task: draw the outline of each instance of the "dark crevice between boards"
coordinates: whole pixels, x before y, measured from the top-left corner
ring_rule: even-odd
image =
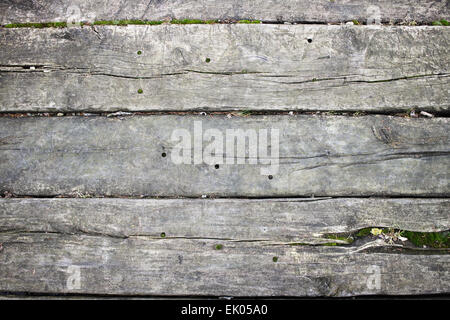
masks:
[[[255,296],[248,296],[200,295],[162,295],[140,294],[130,294],[76,293],[67,292],[63,293],[47,292],[43,291],[39,292],[19,291],[0,291],[0,298],[3,297],[14,299],[15,298],[25,298],[38,299],[36,298],[53,299],[63,298],[68,299],[72,298],[75,299],[96,299],[94,298],[103,299],[172,299],[177,300],[181,299],[194,300],[198,299],[203,300],[207,299],[223,301],[233,300],[244,300],[255,299]],[[321,297],[293,296],[258,296],[257,300],[323,300],[327,299],[344,300],[375,300],[398,299],[417,300],[430,299],[449,298],[450,294],[416,294],[412,293],[411,295],[365,295],[342,297]]]
[[[333,116],[356,117],[380,115],[387,116],[410,118],[430,119],[435,118],[446,118],[450,117],[450,110],[441,111],[433,110],[432,107],[418,108],[400,109],[391,111],[385,110],[376,111],[358,110],[354,110],[350,109],[345,111],[328,109],[322,110],[251,110],[243,108],[239,111],[232,107],[228,111],[226,107],[222,107],[220,111],[212,111],[208,109],[194,109],[163,111],[130,111],[126,109],[102,112],[87,109],[75,112],[66,110],[56,111],[44,111],[40,112],[32,111],[23,111],[19,112],[9,111],[0,111],[0,117],[15,118],[46,117],[112,117],[123,118],[137,116],[157,116],[168,115],[210,117],[216,116],[239,117],[264,116],[295,116],[299,115],[318,116]],[[138,89],[135,94],[142,94],[145,92]]]
[[[196,200],[194,199],[205,200],[223,199],[232,200],[263,200],[290,201],[324,201],[342,199],[428,199],[449,200],[450,194],[407,195],[384,194],[356,195],[352,194],[346,195],[313,194],[276,196],[272,195],[246,196],[221,196],[216,194],[194,195],[169,195],[165,196],[161,195],[152,195],[148,194],[136,195],[110,194],[97,194],[84,192],[74,193],[44,194],[23,194],[8,190],[0,190],[0,199],[51,199],[137,199],[179,199]],[[262,176],[266,180],[266,176]]]
[[[348,245],[361,243],[361,240],[367,240],[382,239],[389,244],[397,244],[406,245],[407,248],[444,249],[450,248],[450,230],[435,232],[420,232],[404,230],[388,227],[367,227],[354,232],[342,233],[336,233],[324,234],[322,238],[333,240],[338,240],[341,242],[330,242],[330,245]]]
[[[164,21],[166,20],[142,20],[132,19],[130,20],[99,20],[92,22],[81,21],[68,23],[66,22],[35,22],[13,23],[2,25],[5,28],[63,28],[77,26],[81,27],[88,26],[117,26],[140,25],[155,26],[165,24],[181,25],[196,24],[260,24],[265,22],[258,20],[223,20],[213,19],[209,20],[193,19],[175,19]]]
[[[286,21],[288,20],[262,20],[244,19],[211,19],[207,20],[201,19],[182,19],[160,20],[121,19],[117,20],[99,20],[92,22],[81,21],[75,22],[18,22],[1,25],[4,28],[63,28],[75,26],[83,27],[84,26],[116,26],[143,25],[156,26],[166,24],[180,25],[201,24],[280,24],[303,25],[340,25],[346,23],[352,23],[356,26],[360,26],[367,25],[367,21],[360,21],[356,19],[348,20],[324,22],[322,21],[298,20]],[[403,20],[399,19],[395,20],[390,20],[382,19],[379,24],[386,26],[392,25],[399,26],[449,26],[449,22],[444,19],[429,22],[427,21]]]

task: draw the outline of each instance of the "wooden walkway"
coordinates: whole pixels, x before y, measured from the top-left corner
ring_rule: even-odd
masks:
[[[40,295],[189,296],[275,297],[450,294],[450,133],[450,28],[445,26],[450,10],[445,0],[380,0],[374,7],[372,1],[278,0],[77,1],[0,2],[0,256],[0,296]]]

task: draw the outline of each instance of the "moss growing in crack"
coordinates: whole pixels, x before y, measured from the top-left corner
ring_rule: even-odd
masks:
[[[326,243],[320,244],[323,246],[336,246],[339,244],[334,242],[328,242],[330,243]]]
[[[238,23],[249,24],[254,24],[263,23],[259,20],[239,20]]]
[[[223,245],[221,244],[217,244],[215,247],[216,250],[220,250],[223,249]]]
[[[162,21],[145,21],[145,23],[143,24],[148,25],[160,25],[164,22]]]
[[[101,20],[93,22],[93,25],[115,25],[119,26],[136,25],[159,25],[163,23],[163,21],[154,21],[134,20]]]
[[[347,243],[337,242],[329,242],[313,244],[309,243],[290,243],[287,245],[294,246],[345,246],[352,243],[358,239],[365,238],[375,239],[380,238],[384,239],[387,243],[397,243],[408,240],[417,247],[422,248],[437,248],[441,249],[446,248],[450,248],[450,230],[441,232],[418,232],[406,231],[394,228],[384,227],[386,228],[378,227],[368,227],[353,233],[345,233],[327,234],[323,236],[326,239],[343,241]]]
[[[259,20],[239,20],[238,23],[241,24],[258,24],[263,23]]]
[[[171,20],[170,23],[173,24],[213,24],[219,22],[216,20],[209,20],[191,19],[184,19],[182,20]]]
[[[167,21],[150,21],[134,19],[130,19],[128,20],[99,20],[91,23],[87,22],[77,22],[80,26],[93,25],[99,26],[104,25],[116,26],[139,25],[161,25]],[[67,27],[67,22],[46,22],[44,23],[12,23],[4,25],[3,27],[8,28],[48,28],[52,27],[57,28],[62,28]],[[211,24],[220,23],[220,20],[212,20],[190,19],[183,19],[181,20],[175,19],[167,22],[173,24]],[[236,23],[247,24],[256,24],[263,23],[259,20],[241,20]]]
[[[119,23],[119,21],[102,20],[100,21],[96,21],[92,24],[95,25],[118,25]]]
[[[423,248],[424,246],[430,248],[450,248],[450,231],[438,232],[419,232],[407,231],[398,229],[390,228],[374,228],[370,227],[359,230],[356,234],[352,235],[357,238],[362,238],[370,236],[375,237],[379,236],[376,231],[374,236],[373,230],[382,231],[379,233],[395,239],[399,236],[407,238],[411,243],[418,247]]]
[[[431,232],[425,233],[421,232],[401,231],[401,236],[408,238],[408,240],[412,242],[415,246],[419,247],[442,248],[450,248],[450,231],[442,232]]]
[[[289,246],[319,246],[317,247],[324,246],[337,246],[342,245],[344,244],[333,242],[328,242],[324,243],[288,243]]]
[[[391,228],[383,228],[382,233],[390,236],[394,235],[401,236],[406,238],[417,247],[442,248],[450,248],[450,231],[438,232],[417,232],[402,230]]]
[[[65,22],[48,22],[46,23],[14,23],[8,24],[3,27],[7,28],[62,28],[67,27],[67,23]]]
[[[373,228],[365,228],[360,230],[355,234],[356,235],[354,236],[359,238],[369,236],[371,233],[371,229]]]
[[[359,21],[357,20],[352,20],[353,24],[356,25],[360,25]]]
[[[449,26],[449,22],[447,20],[443,19],[441,20],[432,22],[432,25],[435,26]]]
[[[328,234],[324,236],[327,239],[338,240],[346,242],[347,244],[351,244],[354,240],[351,235],[347,234]]]
[[[250,110],[243,110],[241,113],[242,116],[248,116],[252,114],[252,111]]]

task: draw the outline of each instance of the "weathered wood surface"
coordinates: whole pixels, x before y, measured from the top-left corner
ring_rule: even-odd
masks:
[[[313,199],[265,199],[261,200],[237,199],[216,199],[212,200],[194,199],[0,199],[0,232],[58,233],[96,235],[108,237],[126,238],[135,236],[160,238],[162,233],[167,238],[213,239],[235,241],[269,241],[273,243],[282,243],[297,242],[314,244],[331,242],[325,235],[336,233],[353,233],[368,227],[389,227],[402,230],[425,232],[445,231],[450,229],[450,199],[365,199],[343,198],[336,199],[317,198]]]
[[[123,0],[119,1],[103,0],[94,1],[80,0],[49,0],[45,1],[5,0],[0,3],[0,23],[19,22],[28,21],[32,22],[65,21],[72,19],[76,21],[113,20],[128,19],[156,20],[173,19],[255,19],[267,21],[316,22],[341,22],[356,19],[362,22],[372,17],[379,18],[384,22],[394,21],[399,22],[408,21],[429,22],[448,17],[449,13],[448,1],[430,0],[381,0],[377,1],[363,0],[267,0],[177,0],[147,1],[141,0],[129,1]]]
[[[274,116],[228,117],[224,115],[206,116],[189,116],[165,115],[161,116],[103,117],[38,117],[18,118],[0,117],[0,191],[8,191],[17,195],[48,196],[52,195],[159,196],[199,196],[203,195],[227,197],[339,196],[402,195],[445,197],[449,195],[449,118],[418,119],[384,116],[345,117],[341,116]],[[227,152],[225,137],[242,129],[239,140],[245,139],[244,133],[252,136],[251,145],[257,146],[255,139],[259,136],[258,155],[249,152],[248,146],[245,154],[237,154],[232,143]],[[211,159],[211,142],[218,140],[223,142],[223,148],[217,148],[215,159]],[[185,129],[190,138],[181,146],[178,130]],[[187,163],[175,164],[179,155],[187,155]],[[213,134],[200,144],[202,133]],[[279,144],[271,138],[277,136],[275,129],[279,130]],[[266,147],[263,142],[264,136],[269,141]],[[274,179],[267,179],[271,171]]]
[[[4,292],[62,293],[69,292],[81,293],[139,295],[201,295],[224,296],[338,296],[382,294],[419,294],[448,293],[450,289],[449,267],[450,254],[403,254],[374,252],[374,247],[386,245],[374,242],[363,247],[324,247],[273,245],[255,242],[237,242],[210,240],[164,239],[146,239],[138,236],[125,239],[94,236],[30,233],[0,235],[0,242],[3,248],[0,252],[0,290]],[[218,243],[223,245],[221,250],[215,249]],[[379,287],[375,280],[379,271]],[[273,257],[278,257],[278,262],[273,262]]]
[[[302,25],[163,25],[116,27],[112,26],[57,29],[34,29],[24,28],[0,30],[0,111],[7,112],[103,111],[202,110],[321,110],[391,112],[403,112],[412,108],[444,112],[449,110],[450,27],[382,27]]]
[[[353,231],[366,226],[388,226],[420,231],[439,231],[449,229],[448,200],[434,199],[271,199],[264,200],[220,199],[208,200],[166,199],[1,199],[0,204],[0,291],[11,293],[36,293],[45,294],[74,293],[85,294],[166,296],[177,295],[238,296],[339,296],[385,294],[420,294],[447,293],[450,289],[449,268],[450,256],[446,250],[432,251],[427,249],[407,250],[380,240],[340,247],[294,246],[287,244],[295,240],[313,239],[315,244],[320,233]],[[379,286],[376,279],[379,270]],[[167,235],[161,239],[162,231]]]
[[[0,193],[9,195],[90,197],[95,196],[279,197],[316,196],[309,198],[245,199],[33,199],[0,199],[0,293],[172,296],[338,296],[385,294],[437,294],[450,292],[449,249],[412,248],[370,237],[343,245],[343,240],[331,240],[342,246],[323,246],[329,233],[350,233],[366,227],[384,227],[423,232],[450,230],[449,203],[449,193],[449,118],[417,119],[383,116],[346,117],[338,116],[273,116],[230,117],[218,114],[206,117],[182,115],[115,117],[0,117]],[[380,27],[305,25],[216,25],[113,26],[54,29],[0,29],[0,112],[70,112],[226,110],[315,110],[401,112],[411,108],[447,113],[449,109],[450,29],[435,27]],[[337,22],[356,19],[366,21],[370,1],[227,1],[92,2],[90,1],[3,1],[0,5],[0,23],[34,21],[81,21],[129,19],[159,20],[167,18],[232,19],[258,19],[268,21]],[[213,162],[176,165],[173,160],[177,142],[170,138],[175,130],[187,129],[195,142],[184,147],[183,152],[198,152],[194,132],[195,122],[226,136],[227,129],[255,130],[280,129],[279,145],[269,139],[271,154],[255,157],[248,152],[236,157],[246,164],[223,163],[231,159],[223,154]],[[378,1],[382,20],[428,22],[447,17],[449,8],[446,1]],[[324,198],[330,196],[395,196],[428,198]],[[270,178],[260,170],[272,167],[262,159],[280,165]],[[76,18],[74,8],[82,9]],[[204,150],[210,141],[201,142]],[[273,153],[279,146],[279,156]]]

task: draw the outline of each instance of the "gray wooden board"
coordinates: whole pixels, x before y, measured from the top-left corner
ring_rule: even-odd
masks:
[[[403,112],[412,108],[443,112],[449,111],[450,27],[388,27],[300,25],[162,25],[117,27],[111,26],[56,29],[51,28],[39,29],[21,28],[0,30],[0,112],[108,111],[257,110],[319,110],[393,112]]]
[[[318,198],[314,199],[268,199],[260,200],[238,199],[61,199],[0,199],[0,232],[51,232],[97,235],[124,238],[132,236],[161,237],[162,232],[166,238],[186,238],[221,239],[233,241],[256,241],[318,243],[330,242],[325,235],[332,233],[353,233],[366,227],[388,227],[404,230],[426,232],[446,231],[450,229],[450,201],[446,199],[365,199],[343,198],[335,199]]]
[[[30,117],[20,118],[0,117],[0,191],[8,191],[17,195],[46,196],[62,195],[83,196],[95,195],[112,196],[189,196],[198,197],[203,195],[225,197],[342,196],[429,196],[444,197],[449,195],[449,118],[418,119],[376,115],[357,117],[333,116],[272,116],[228,117],[224,115],[198,116],[160,115],[156,116],[104,117]],[[243,154],[237,154],[232,134],[241,130],[239,141],[251,136]],[[224,147],[215,149],[215,159],[208,159],[213,141],[221,141]],[[184,130],[186,144],[180,146],[180,130]],[[186,155],[186,163],[176,164],[179,155]],[[258,154],[250,153],[249,145],[258,148]],[[232,143],[226,149],[226,136]]]
[[[184,296],[208,295],[217,296],[337,296],[387,294],[432,294],[449,292],[449,256],[447,251],[434,252],[426,249],[410,252],[379,239],[363,244],[340,247],[292,246],[280,241],[318,238],[319,233],[352,231],[365,226],[388,226],[420,231],[436,231],[448,229],[448,199],[275,199],[255,200],[233,199],[196,200],[182,199],[1,199],[0,204],[0,291],[11,293],[27,293],[50,294],[68,293],[105,295]],[[166,232],[166,239],[158,238],[161,231]],[[219,251],[215,248],[219,244],[223,246]]]
[[[94,1],[80,0],[49,0],[45,1],[5,0],[0,3],[0,23],[19,22],[29,21],[34,22],[61,21],[86,21],[132,19],[152,20],[175,19],[255,19],[267,21],[337,22],[356,20],[364,22],[371,18],[380,18],[383,22],[390,21],[406,21],[429,22],[449,17],[449,7],[447,1],[432,0],[381,0],[377,1],[363,0],[257,0],[173,0],[147,1],[141,0],[129,1],[123,0],[119,1],[101,0]]]
[[[384,253],[371,251],[369,247],[377,247],[376,243],[361,248],[347,247],[268,245],[258,242],[226,242],[213,240],[163,239],[148,239],[136,237],[125,239],[95,236],[34,233],[0,234],[2,246],[0,253],[0,290],[4,292],[70,293],[134,295],[203,295],[226,296],[337,296],[387,294],[423,294],[448,293],[450,289],[449,267],[450,254],[406,254],[399,252]],[[216,249],[217,244],[223,244],[221,251]],[[277,257],[279,262],[273,262],[273,257]]]

